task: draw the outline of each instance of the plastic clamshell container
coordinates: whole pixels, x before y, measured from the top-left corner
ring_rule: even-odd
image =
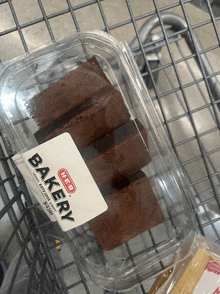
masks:
[[[34,135],[39,129],[39,125],[33,118],[27,106],[33,98],[93,56],[95,56],[99,64],[113,87],[121,93],[124,104],[130,115],[131,122],[137,120],[144,128],[147,134],[147,142],[145,142],[146,154],[150,154],[150,160],[143,166],[137,162],[141,173],[144,173],[149,181],[150,188],[156,198],[163,215],[163,222],[146,231],[139,234],[121,245],[109,250],[104,250],[95,236],[88,223],[63,233],[71,248],[77,262],[84,274],[93,282],[103,288],[114,291],[126,290],[141,282],[150,279],[162,271],[175,260],[184,243],[185,238],[191,230],[197,230],[192,210],[188,201],[190,193],[185,182],[183,174],[170,145],[163,127],[159,119],[131,52],[126,42],[120,42],[105,33],[98,31],[79,33],[71,37],[43,47],[6,64],[1,73],[0,92],[1,113],[4,130],[14,153],[21,154],[39,145]],[[142,189],[140,197],[149,197]],[[135,154],[127,154],[128,159]],[[102,181],[103,177],[98,177],[98,181]],[[138,132],[141,132],[136,124]],[[137,152],[135,158],[139,157]]]

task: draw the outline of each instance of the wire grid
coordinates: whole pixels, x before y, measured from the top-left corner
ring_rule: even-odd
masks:
[[[52,43],[56,40],[55,33],[51,25],[50,20],[70,13],[74,25],[73,30],[81,31],[80,19],[76,17],[76,13],[88,7],[97,6],[103,23],[103,30],[113,35],[116,30],[132,24],[136,41],[130,45],[136,59],[142,61],[138,64],[151,95],[153,101],[179,160],[184,169],[196,201],[193,202],[195,212],[201,232],[215,241],[220,242],[218,230],[220,218],[219,213],[219,169],[216,165],[216,159],[220,150],[220,144],[215,144],[207,149],[206,142],[211,140],[210,134],[217,138],[219,134],[219,113],[218,104],[220,100],[218,89],[218,78],[214,83],[216,87],[213,86],[212,79],[218,76],[220,71],[216,70],[207,71],[202,58],[219,48],[218,18],[214,17],[211,6],[207,0],[207,5],[209,12],[209,19],[192,25],[188,13],[188,7],[191,1],[181,1],[164,6],[160,2],[155,0],[151,1],[153,8],[150,12],[137,15],[134,11],[134,1],[122,0],[129,15],[129,19],[112,25],[108,24],[110,20],[106,17],[107,9],[103,6],[106,1],[96,0],[82,3],[74,6],[70,0],[66,0],[67,8],[48,15],[45,10],[44,1],[37,0],[42,16],[31,21],[20,24],[14,6],[15,1],[9,0],[0,2],[0,6],[7,3],[10,9],[15,25],[11,28],[0,32],[0,38],[18,32],[24,51],[28,53],[29,49],[23,30],[41,23],[45,24]],[[1,141],[0,158],[4,171],[1,176],[0,183],[0,192],[4,206],[0,213],[0,219],[7,213],[14,230],[1,251],[0,260],[5,255],[15,235],[22,249],[20,253],[12,279],[10,289],[11,290],[23,258],[31,270],[27,282],[26,293],[31,293],[31,289],[36,285],[37,293],[68,293],[72,289],[78,293],[98,293],[98,289],[92,289],[84,280],[80,272],[78,281],[67,286],[63,284],[60,272],[76,264],[73,260],[62,266],[55,265],[52,252],[56,248],[57,244],[49,245],[42,232],[43,228],[49,224],[40,224],[36,210],[37,205],[31,202],[28,191],[20,174],[13,165],[11,151],[5,139],[1,134]],[[194,32],[198,29],[209,25],[213,28],[217,43],[204,49],[197,44]],[[181,15],[187,26],[177,31],[172,31],[172,22],[168,25],[163,24],[163,14],[178,8],[181,12]],[[142,36],[142,32],[139,23],[149,19],[156,16],[158,23],[155,34],[151,33],[147,38]],[[181,134],[181,139],[177,140],[176,130],[171,126],[186,118],[185,124],[189,125],[191,129],[191,136]],[[204,127],[204,131],[199,128],[201,124],[197,122],[196,117],[202,111],[207,111],[206,115],[210,115],[210,120],[212,124],[208,129]],[[200,96],[199,105],[192,105],[187,90],[195,86]],[[197,143],[197,152],[187,159],[182,156],[183,150],[187,145]],[[183,62],[186,66],[191,81],[185,82],[181,75],[179,67]],[[178,102],[178,112],[171,115],[166,110],[171,107],[167,104],[174,99]],[[193,174],[188,167],[192,165],[203,169],[205,173],[194,179]],[[148,287],[144,284],[135,289],[135,293],[147,293]],[[16,203],[22,216],[17,217],[14,207]],[[187,33],[191,43],[190,49],[185,39]],[[12,194],[8,195],[7,184],[9,184]],[[166,87],[161,89],[161,83],[165,83]],[[151,236],[153,244],[157,244],[152,235]],[[195,66],[200,74],[195,73]],[[28,247],[31,242],[33,250]]]

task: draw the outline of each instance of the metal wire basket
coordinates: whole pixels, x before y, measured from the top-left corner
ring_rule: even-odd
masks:
[[[33,28],[37,25],[45,25],[42,34],[46,33],[53,42],[57,35],[55,20],[64,17],[63,24],[72,33],[88,28],[102,29],[117,37],[128,41],[156,108],[176,154],[186,175],[194,196],[192,203],[201,233],[219,243],[220,216],[219,212],[220,198],[219,178],[220,174],[220,142],[219,131],[220,121],[219,110],[220,100],[219,67],[220,63],[219,42],[219,9],[217,1],[162,1],[156,0],[148,1],[122,0],[109,2],[108,0],[78,1],[63,0],[56,7],[56,0],[54,4],[55,10],[50,10],[51,2],[44,0],[31,1],[38,7],[40,17],[36,15],[31,21],[21,20],[21,16],[17,11],[18,3],[14,0],[3,1],[0,4],[0,13],[7,10],[14,22],[11,26],[1,29],[0,37],[5,45],[0,46],[0,58],[4,61],[21,53],[18,49],[13,56],[5,54],[11,36],[16,33],[23,51],[28,52],[32,47],[26,30]],[[12,270],[10,278],[7,282],[7,293],[103,293],[103,291],[90,283],[77,268],[76,264],[68,251],[68,247],[63,240],[59,238],[55,227],[51,225],[33,200],[20,173],[15,167],[11,159],[12,155],[7,139],[0,132],[0,160],[1,164],[0,183],[0,256],[1,266]],[[142,284],[128,293],[148,293],[150,284]],[[113,23],[112,17],[118,7],[118,16]],[[89,17],[92,21],[86,23],[82,16]],[[126,17],[120,15],[120,11],[126,11]],[[157,241],[151,236],[153,245]],[[27,1],[23,0],[23,10]],[[71,18],[72,28],[68,27]],[[25,278],[25,286],[21,283]],[[204,12],[196,7],[202,8]]]

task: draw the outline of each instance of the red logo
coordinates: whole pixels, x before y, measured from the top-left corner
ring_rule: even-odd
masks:
[[[220,275],[220,266],[217,262],[213,261],[210,261],[206,266],[205,270],[211,272],[215,273],[216,274]],[[218,293],[220,294],[220,292]]]
[[[219,286],[214,292],[213,294],[220,294]]]
[[[57,173],[63,185],[68,193],[73,194],[76,190],[76,186],[73,181],[68,172],[66,169],[63,168],[59,170],[58,173]]]

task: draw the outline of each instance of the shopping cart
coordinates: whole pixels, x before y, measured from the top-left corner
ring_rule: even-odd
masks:
[[[120,39],[126,39],[129,43],[158,113],[177,156],[186,175],[193,196],[192,203],[201,233],[216,242],[220,242],[220,213],[220,188],[219,184],[220,170],[220,139],[219,135],[220,121],[220,90],[219,75],[220,56],[219,49],[220,35],[218,31],[220,18],[218,3],[214,1],[171,1],[148,0],[144,1],[131,0],[109,1],[94,0],[90,1],[54,1],[53,8],[50,0],[28,1],[4,0],[0,2],[0,13],[6,13],[12,24],[1,29],[0,36],[2,43],[0,47],[0,58],[4,61],[32,48],[29,39],[31,31],[34,35],[34,29],[42,25],[40,31],[42,35],[47,34],[53,42],[59,35],[59,27],[55,22],[58,18],[69,33],[86,29],[102,29]],[[1,163],[0,186],[0,253],[1,267],[8,268],[4,284],[8,286],[6,293],[104,293],[90,282],[88,278],[83,275],[73,259],[67,245],[57,232],[57,228],[52,225],[34,202],[21,175],[11,159],[13,155],[7,139],[0,132],[0,159]],[[147,293],[151,285],[143,283],[128,293]],[[12,56],[7,54],[7,46],[13,46],[15,38],[21,42],[16,51],[11,50]],[[25,9],[30,13],[28,5],[33,5],[33,15],[36,6],[39,12],[31,18]],[[112,21],[111,7],[118,11],[115,21]],[[91,22],[82,21],[83,14],[91,18]],[[25,19],[18,9],[19,5],[23,6]],[[152,234],[152,244],[156,246],[157,242]]]

